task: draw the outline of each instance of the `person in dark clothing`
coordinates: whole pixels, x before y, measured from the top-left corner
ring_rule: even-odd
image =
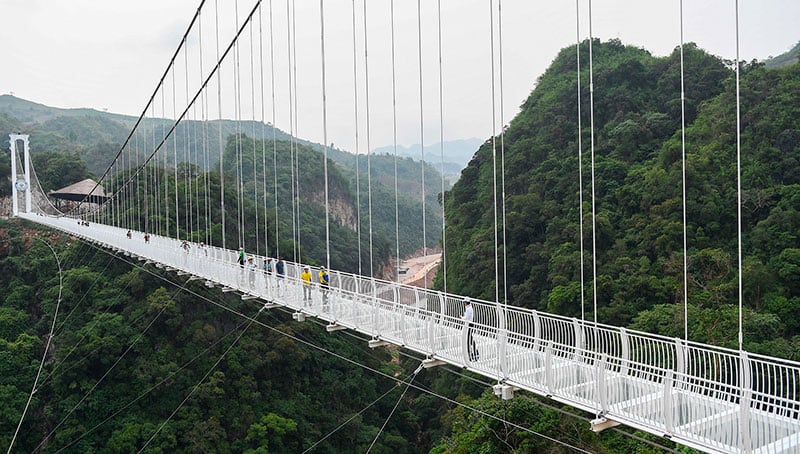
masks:
[[[471,305],[471,299],[467,296],[464,300],[465,310],[461,318],[465,323],[467,331],[467,344],[468,356],[470,361],[475,361],[479,359],[479,355],[475,341],[473,337],[473,329],[474,311]]]

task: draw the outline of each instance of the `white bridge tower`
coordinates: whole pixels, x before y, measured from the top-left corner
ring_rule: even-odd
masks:
[[[18,193],[21,192],[25,194],[25,213],[31,212],[31,198],[30,187],[31,187],[30,174],[29,135],[25,134],[9,134],[11,163],[12,197],[12,216],[19,216],[18,197]],[[20,176],[17,171],[17,146],[20,142],[22,144],[24,155],[23,161],[24,173]]]

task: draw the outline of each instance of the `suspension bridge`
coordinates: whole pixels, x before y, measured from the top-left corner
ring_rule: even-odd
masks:
[[[478,355],[470,354],[469,327],[463,319],[465,296],[406,285],[394,281],[340,271],[331,266],[329,229],[328,146],[324,145],[326,263],[331,280],[327,287],[302,281],[301,272],[308,264],[286,261],[284,274],[239,264],[239,250],[225,243],[225,205],[222,130],[201,129],[200,140],[190,140],[187,129],[182,152],[185,161],[207,170],[218,157],[220,169],[219,213],[213,213],[208,200],[210,182],[204,177],[184,191],[207,194],[200,206],[182,208],[178,186],[178,125],[189,119],[209,121],[215,96],[218,120],[226,118],[226,104],[237,121],[249,119],[265,125],[267,108],[272,108],[272,126],[276,126],[275,43],[272,2],[264,15],[260,1],[231,15],[236,21],[227,38],[219,23],[218,4],[210,12],[202,1],[145,110],[101,180],[105,184],[108,201],[88,200],[73,213],[60,213],[49,206],[32,169],[27,135],[11,134],[13,215],[60,231],[241,296],[263,302],[265,310],[278,306],[290,309],[299,323],[312,316],[325,321],[329,332],[347,329],[369,335],[371,348],[394,344],[425,356],[424,367],[453,364],[497,381],[493,392],[506,400],[522,389],[597,415],[591,425],[598,431],[621,423],[707,452],[800,453],[800,363],[787,360],[625,329],[593,321],[544,313],[492,301],[472,300],[474,311],[472,329]],[[264,208],[255,224],[269,245],[268,203],[274,195],[274,246],[278,241],[278,179],[276,167],[272,189],[264,176],[267,155],[277,153],[277,148],[252,151],[253,175],[259,158],[263,159],[261,182],[256,177],[252,195]],[[288,130],[293,137],[297,134],[296,32],[292,7],[287,5],[285,12]],[[321,73],[323,144],[328,144],[325,54],[325,14],[320,1]],[[295,141],[291,142],[292,224],[299,223],[300,190]],[[240,201],[244,196],[244,150],[237,147],[234,186]],[[246,246],[244,208],[236,205],[238,246]],[[153,163],[174,170],[174,180],[151,169]],[[356,61],[356,9],[353,1],[353,57]],[[214,244],[211,224],[222,226],[221,242]],[[369,144],[369,89],[366,85],[367,148]],[[364,69],[368,71],[366,30],[363,37]],[[266,263],[267,255],[251,254],[257,264]],[[272,87],[271,101],[264,84],[265,73]],[[356,116],[359,109],[357,81],[354,90]],[[367,29],[367,5],[364,1],[363,26]],[[223,80],[223,69],[234,77]],[[311,267],[313,277],[321,268]],[[263,57],[270,61],[266,72]],[[301,242],[296,230],[292,239]]]

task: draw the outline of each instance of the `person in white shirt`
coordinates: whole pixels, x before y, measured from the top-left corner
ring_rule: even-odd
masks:
[[[474,311],[471,305],[471,300],[468,296],[464,298],[465,310],[461,318],[465,323],[467,330],[467,345],[469,360],[471,361],[475,361],[479,359],[479,355],[476,344],[473,337],[473,329]]]
[[[251,289],[254,287],[255,275],[256,266],[254,261],[253,256],[249,256],[245,266],[248,273],[248,277],[249,285]]]

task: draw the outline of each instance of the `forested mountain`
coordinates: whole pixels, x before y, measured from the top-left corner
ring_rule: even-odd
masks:
[[[659,59],[646,51],[616,42],[594,42],[594,87],[597,293],[598,321],[682,337],[683,266],[679,52]],[[563,50],[548,69],[505,132],[508,282],[509,303],[570,316],[581,315],[579,213],[584,219],[585,298],[586,316],[592,317],[592,197],[588,70],[582,66],[583,188],[579,188],[575,47]],[[771,71],[753,63],[741,66],[742,174],[745,345],[752,350],[800,359],[800,326],[788,315],[800,309],[800,184],[800,64]],[[734,75],[724,62],[689,44],[685,52],[689,327],[691,340],[736,346],[737,281],[736,105]],[[447,197],[448,285],[454,291],[494,299],[494,272],[491,147],[486,142]],[[581,59],[588,60],[588,41],[581,44]],[[583,192],[584,207],[579,207],[579,190]]]
[[[336,248],[347,252],[348,257],[333,256],[334,261],[342,264],[341,269],[356,272],[358,259],[351,256],[358,251],[356,219],[361,218],[362,245],[368,243],[370,202],[369,192],[371,188],[374,269],[378,272],[395,256],[395,219],[398,219],[400,256],[412,254],[423,246],[422,229],[422,169],[421,162],[406,158],[397,160],[398,192],[397,200],[399,217],[395,216],[395,187],[394,158],[384,155],[371,157],[371,185],[367,184],[367,159],[342,150],[329,149],[331,174],[345,177],[341,201],[352,209],[351,233],[337,232]],[[23,132],[29,135],[36,170],[45,191],[57,189],[90,176],[102,174],[135,123],[135,117],[100,112],[92,109],[58,109],[20,99],[10,95],[0,95],[0,137],[7,137],[10,132]],[[215,173],[217,182],[221,146],[226,159],[225,171],[235,175],[235,166],[228,158],[235,158],[235,136],[249,143],[237,145],[248,150],[243,155],[252,165],[254,145],[259,163],[263,162],[262,153],[266,154],[268,173],[273,169],[273,144],[288,159],[289,147],[297,147],[304,156],[297,163],[310,169],[322,168],[324,146],[295,138],[271,125],[251,121],[211,120],[206,122],[186,120],[177,126],[172,139],[166,141],[156,160],[164,169],[153,171],[173,179],[175,161],[183,170],[190,161],[194,177],[200,177],[205,170]],[[426,240],[429,247],[437,247],[441,234],[442,207],[438,201],[441,190],[441,175],[428,163],[425,168],[425,185]],[[311,261],[320,261],[320,236],[324,242],[324,226],[309,221],[324,218],[324,196],[306,200],[300,194],[302,238],[307,237]],[[172,125],[172,120],[145,118],[130,143],[134,149],[139,149],[142,163],[153,146],[153,136],[161,137]],[[291,194],[289,182],[281,180],[280,193]],[[290,202],[287,213],[291,213],[291,197],[280,196],[279,203]],[[255,203],[252,184],[244,196]],[[301,187],[323,181],[306,179],[304,171],[299,176],[307,180]],[[0,175],[8,175],[6,159],[0,166]],[[369,264],[369,250],[363,250],[362,263]],[[274,185],[270,184],[268,190],[269,201],[274,198]],[[293,225],[289,222],[278,231],[289,232]],[[288,172],[284,179],[291,175],[288,164],[282,170]],[[73,160],[76,156],[83,160],[83,165]],[[7,154],[7,142],[0,147]],[[221,231],[214,236],[221,240]],[[356,176],[356,161],[360,172]]]
[[[786,52],[777,56],[767,58],[764,62],[765,67],[769,69],[773,69],[796,64],[800,58],[800,41]]]

